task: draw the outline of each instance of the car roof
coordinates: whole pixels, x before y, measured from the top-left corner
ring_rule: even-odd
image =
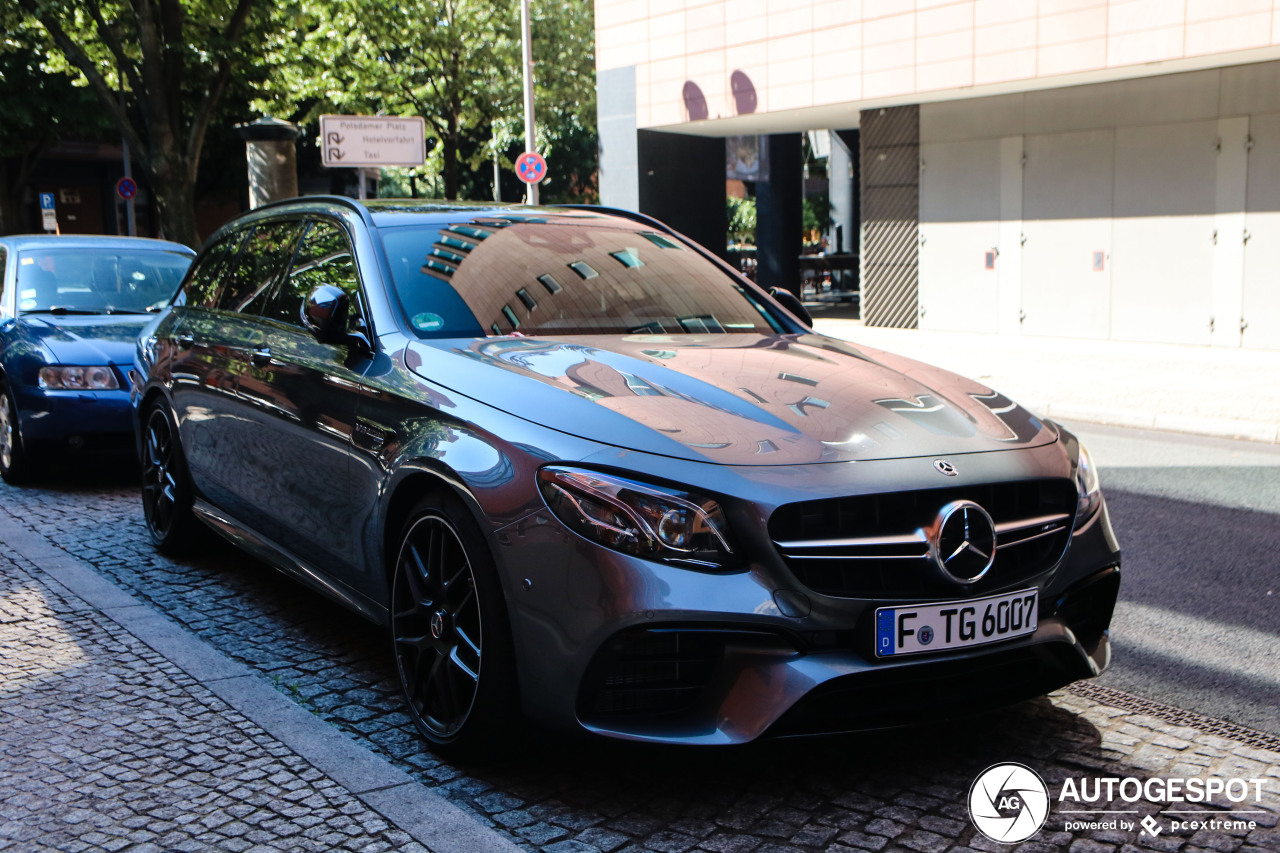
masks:
[[[12,250],[35,249],[82,249],[86,248],[105,249],[125,249],[179,252],[194,256],[194,251],[185,245],[170,241],[150,238],[97,235],[74,235],[28,234],[0,237],[0,244]]]
[[[334,214],[344,210],[361,217],[371,226],[378,229],[406,226],[465,222],[479,217],[506,218],[532,221],[601,220],[628,221],[665,231],[670,229],[644,215],[598,206],[530,206],[512,202],[479,202],[414,199],[379,199],[357,200],[342,196],[317,195],[292,198],[266,204],[234,218],[227,225],[238,224],[269,217],[273,214]]]

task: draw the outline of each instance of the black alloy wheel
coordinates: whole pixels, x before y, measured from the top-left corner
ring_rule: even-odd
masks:
[[[141,464],[141,493],[146,525],[154,545],[162,553],[170,556],[189,550],[197,527],[191,508],[192,492],[183,456],[171,418],[161,404],[155,404],[148,411],[144,424],[143,449]]]
[[[24,446],[20,432],[18,415],[16,405],[7,387],[0,381],[0,478],[12,485],[19,485],[29,482],[34,472],[34,466]]]
[[[450,754],[473,756],[490,753],[506,741],[514,695],[510,635],[501,593],[488,551],[474,522],[464,516],[465,510],[450,503],[440,507],[424,503],[413,513],[401,540],[392,583],[391,628],[394,655],[403,694],[415,724],[436,749]]]

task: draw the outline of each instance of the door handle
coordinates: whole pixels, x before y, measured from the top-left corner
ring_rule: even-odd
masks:
[[[253,365],[262,366],[271,362],[272,358],[272,354],[270,348],[265,346],[252,349],[250,356],[250,360]]]
[[[184,334],[176,337],[176,342],[179,348],[186,350],[191,349],[194,345],[194,336],[190,334]]]

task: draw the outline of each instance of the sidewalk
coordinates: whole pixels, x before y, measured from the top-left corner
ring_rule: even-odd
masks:
[[[861,321],[816,314],[815,329],[821,333],[935,364],[987,384],[1045,417],[1280,443],[1280,353],[1210,347],[894,329],[864,326]]]
[[[0,850],[118,851],[272,850],[291,851],[501,851],[511,853],[519,849],[457,807],[273,689],[262,677],[227,658],[45,540],[21,528],[0,511],[0,736]]]

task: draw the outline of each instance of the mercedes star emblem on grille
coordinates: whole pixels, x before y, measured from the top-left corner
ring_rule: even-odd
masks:
[[[993,564],[997,548],[995,527],[990,515],[980,506],[972,501],[958,500],[945,505],[940,511],[930,534],[932,556],[944,576],[958,584],[973,583],[985,576]]]
[[[951,477],[957,476],[958,472],[954,464],[947,460],[943,459],[937,459],[933,464],[936,470],[945,475]]]

